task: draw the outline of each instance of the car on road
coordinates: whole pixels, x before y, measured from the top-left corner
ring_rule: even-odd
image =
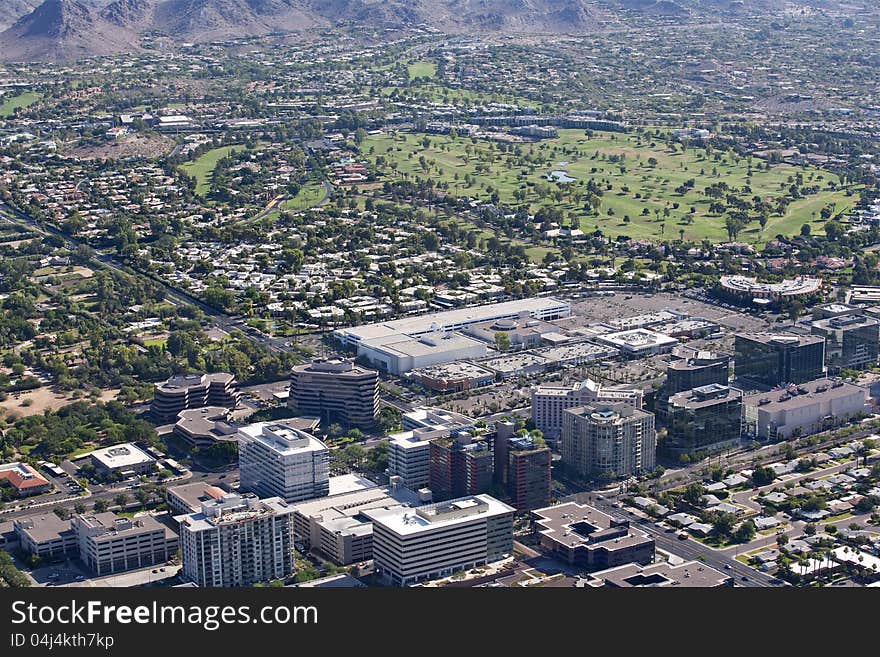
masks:
[[[682,532],[678,534],[677,537],[680,540],[687,540],[689,537],[687,533]]]

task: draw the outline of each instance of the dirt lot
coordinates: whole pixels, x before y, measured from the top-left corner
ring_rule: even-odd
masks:
[[[136,134],[99,146],[86,146],[72,150],[69,154],[82,159],[106,159],[110,158],[117,159],[132,157],[139,157],[154,158],[165,154],[173,148],[174,142],[170,138],[158,135],[145,136]]]
[[[8,417],[23,417],[42,414],[45,409],[57,410],[78,400],[71,398],[70,393],[64,394],[53,392],[51,388],[42,387],[37,389],[18,393],[10,393],[8,398],[0,403],[0,410]],[[99,400],[109,401],[115,398],[120,389],[104,390]],[[31,400],[29,405],[23,405],[27,400]]]

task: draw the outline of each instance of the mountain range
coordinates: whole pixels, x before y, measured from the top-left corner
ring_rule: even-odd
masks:
[[[0,29],[14,21],[0,36],[0,61],[64,61],[86,56],[138,51],[142,35],[162,35],[177,41],[206,41],[238,36],[254,36],[275,33],[294,33],[316,28],[347,27],[375,30],[397,30],[424,26],[448,33],[516,33],[585,34],[614,19],[620,8],[658,15],[686,17],[694,11],[723,10],[744,5],[735,0],[41,0],[0,0]],[[825,5],[832,0],[801,0],[803,4]],[[765,5],[783,0],[753,0]]]
[[[425,26],[452,33],[476,31],[504,32],[583,33],[596,29],[598,11],[586,0],[111,0],[42,0],[3,0],[0,21],[16,21],[0,34],[0,59],[8,61],[37,60],[68,60],[89,55],[103,55],[138,50],[141,35],[148,34],[163,35],[179,41],[205,41],[228,37],[294,32],[333,26],[387,30]]]

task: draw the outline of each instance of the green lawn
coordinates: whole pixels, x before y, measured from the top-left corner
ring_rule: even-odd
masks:
[[[164,346],[167,342],[167,338],[153,338],[149,339],[143,340],[143,344],[145,347],[158,346]]]
[[[24,109],[32,105],[38,101],[40,97],[36,92],[25,92],[15,96],[9,97],[4,96],[0,105],[0,117],[7,118],[14,114],[15,109],[20,108]]]
[[[299,192],[294,198],[284,201],[281,205],[281,210],[296,211],[301,211],[315,206],[324,197],[324,188],[322,184],[317,182],[309,182],[302,187]]]
[[[217,148],[207,151],[194,161],[184,163],[181,167],[187,174],[196,177],[196,193],[202,197],[210,190],[210,182],[211,176],[218,163],[221,159],[234,152],[241,150],[244,147],[240,145],[232,145]]]
[[[783,195],[799,172],[806,186],[819,186],[818,193],[791,203],[783,216],[771,213],[764,229],[754,220],[739,233],[738,240],[761,244],[780,234],[796,234],[803,223],[810,223],[815,233],[821,230],[820,209],[833,203],[837,213],[850,209],[858,198],[828,187],[837,177],[819,168],[777,164],[764,171],[762,160],[754,159],[751,178],[747,159],[724,154],[717,160],[700,148],[673,152],[665,142],[633,134],[598,133],[589,138],[581,130],[559,130],[559,138],[508,146],[471,138],[401,133],[370,136],[362,148],[379,171],[390,179],[422,177],[447,185],[449,194],[488,199],[495,193],[506,203],[526,206],[533,212],[546,205],[560,208],[567,220],[574,219],[586,233],[598,228],[610,236],[624,234],[635,239],[675,239],[727,241],[724,215],[711,214],[704,189],[722,181],[734,189],[733,196],[748,202],[756,195],[769,202]],[[602,191],[598,216],[585,209],[588,194],[585,186],[591,179]],[[562,170],[576,181],[565,185],[546,179],[552,170]],[[691,179],[695,186],[681,194],[674,190]],[[514,193],[525,194],[522,201],[517,200]]]
[[[417,61],[408,65],[407,69],[409,78],[410,80],[423,77],[433,78],[436,73],[436,64],[430,61]]]

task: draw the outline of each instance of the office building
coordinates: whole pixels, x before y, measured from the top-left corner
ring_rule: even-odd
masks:
[[[325,496],[329,493],[329,451],[325,444],[313,436],[280,422],[263,422],[241,427],[238,432],[239,448],[240,486],[242,491],[254,493],[263,498],[279,497],[287,502],[291,502]]]
[[[292,372],[289,403],[299,414],[319,417],[326,427],[335,422],[347,428],[354,427],[368,429],[372,427],[378,410],[378,373],[374,370],[364,368],[342,358],[316,361],[294,367]]]
[[[217,486],[209,485],[203,481],[182,484],[177,486],[167,487],[166,492],[166,501],[171,513],[180,515],[198,512],[201,508],[202,504],[208,501],[221,499],[227,492]]]
[[[734,587],[734,578],[701,562],[690,561],[675,565],[662,561],[648,565],[643,565],[632,563],[592,573],[588,585],[597,588],[664,587],[709,588]]]
[[[53,513],[47,513],[13,520],[13,525],[23,551],[49,561],[75,556],[78,554],[78,543],[76,534],[71,525],[71,520],[63,520]]]
[[[432,430],[461,431],[468,431],[474,428],[476,420],[458,413],[440,408],[422,406],[415,408],[411,411],[403,413],[401,419],[403,430],[413,430],[423,428]]]
[[[41,494],[52,490],[52,484],[29,464],[17,462],[5,464],[0,464],[0,482],[4,482],[10,486],[18,497],[24,497]]]
[[[655,541],[645,533],[631,527],[628,520],[617,520],[593,507],[571,502],[534,510],[532,514],[535,537],[544,550],[568,564],[587,571],[596,571],[632,563],[649,564],[654,559]]]
[[[730,356],[704,351],[689,350],[689,352],[682,352],[682,357],[674,357],[667,366],[666,372],[667,376],[664,388],[667,398],[677,393],[712,384],[727,385],[729,377]]]
[[[259,499],[255,496],[227,494],[223,498],[204,503],[199,513],[183,515],[175,518],[179,523],[182,554],[182,577],[202,587],[246,587],[261,582],[287,578],[294,573],[294,541],[292,508],[279,498]]]
[[[862,387],[826,378],[767,392],[748,395],[743,398],[744,416],[744,430],[748,436],[761,440],[779,440],[816,432],[839,425],[860,414],[868,412],[867,406],[868,390]]]
[[[623,404],[606,404],[596,402],[564,411],[561,438],[562,463],[577,475],[586,478],[610,479],[630,476],[651,470],[655,467],[656,435],[653,414]]]
[[[175,421],[182,410],[211,406],[233,408],[238,404],[239,396],[234,375],[227,373],[208,373],[210,374],[177,375],[162,383],[156,384],[154,388],[154,398],[151,405],[151,412],[158,420]]]
[[[477,495],[414,508],[373,509],[363,512],[373,524],[373,555],[375,572],[393,585],[406,586],[451,575],[461,570],[466,570],[500,560],[512,554],[513,546],[513,508],[487,495]]]
[[[73,516],[71,526],[76,535],[80,559],[95,575],[106,575],[164,563],[174,556],[178,548],[178,536],[151,516],[145,515],[134,518],[120,517],[110,511],[96,514]]]
[[[124,478],[136,475],[149,474],[155,470],[156,461],[144,451],[131,443],[124,443],[93,451],[89,455],[92,463],[98,471],[106,475],[117,473]]]
[[[771,388],[788,383],[802,383],[822,377],[825,371],[824,362],[825,340],[822,336],[760,333],[752,334],[737,334],[735,338],[735,376]]]
[[[392,434],[388,439],[388,475],[400,477],[403,486],[415,490],[428,486],[430,479],[430,443],[432,439],[447,437],[451,434],[448,430],[442,429],[419,428],[413,430]]]
[[[727,275],[720,278],[719,288],[723,295],[741,302],[750,302],[758,306],[763,306],[788,300],[810,297],[820,292],[822,285],[822,279],[804,276],[784,280],[779,283],[759,283],[756,278],[751,278],[740,275]]]
[[[496,480],[504,486],[511,504],[518,510],[533,509],[549,505],[551,498],[551,452],[544,442],[529,436],[512,436],[512,422],[506,427],[496,425],[495,449],[496,467]]]
[[[209,406],[200,408],[184,410],[179,413],[177,421],[174,426],[173,433],[192,448],[207,449],[216,443],[236,440],[237,426],[231,420],[230,409],[225,407]]]
[[[643,391],[638,389],[634,390],[604,387],[588,378],[587,380],[567,386],[540,385],[532,390],[531,401],[532,420],[536,428],[542,431],[544,438],[550,441],[558,440],[562,427],[563,411],[593,402],[610,403],[624,403],[640,409],[643,402]]]
[[[811,334],[825,338],[825,362],[830,373],[838,373],[843,369],[859,370],[868,369],[877,364],[880,347],[880,321],[874,318],[855,314],[847,314],[814,321],[811,326]]]
[[[302,551],[313,551],[339,565],[348,565],[373,559],[373,527],[371,521],[363,513],[370,509],[410,508],[425,503],[418,494],[402,486],[397,478],[393,477],[389,486],[372,486],[312,500],[296,503],[293,508],[295,546]]]
[[[718,383],[713,383],[676,393],[668,399],[666,415],[667,435],[663,450],[678,454],[684,453],[691,454],[700,451],[714,451],[738,446],[741,435],[743,392]]]
[[[434,438],[429,445],[430,462],[429,485],[435,499],[441,500],[488,492],[494,480],[494,461],[493,447],[488,436],[476,436],[469,432],[460,432],[452,436]]]
[[[639,358],[671,351],[674,346],[678,344],[678,340],[669,336],[642,328],[603,334],[597,336],[595,340],[618,349],[622,356],[629,358]]]

